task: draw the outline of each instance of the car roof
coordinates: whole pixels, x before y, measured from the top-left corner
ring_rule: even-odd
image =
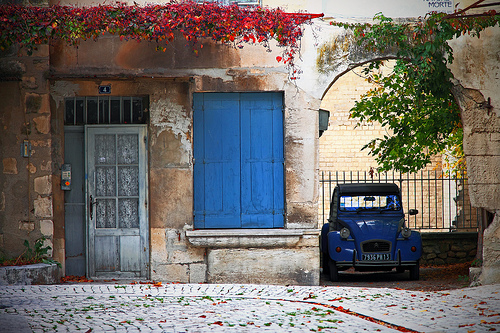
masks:
[[[357,183],[355,184],[338,184],[337,186],[340,195],[355,195],[378,194],[400,194],[399,188],[396,184],[392,183]]]

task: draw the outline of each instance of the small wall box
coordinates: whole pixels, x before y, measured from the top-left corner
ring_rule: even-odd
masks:
[[[61,189],[64,190],[71,190],[71,165],[69,164],[63,164],[61,170]]]

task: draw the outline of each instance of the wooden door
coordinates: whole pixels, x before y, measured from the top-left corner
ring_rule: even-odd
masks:
[[[127,125],[117,126],[86,126],[86,171],[87,187],[86,200],[88,228],[88,276],[96,278],[147,278],[149,254],[148,233],[146,152],[147,132],[145,126]]]

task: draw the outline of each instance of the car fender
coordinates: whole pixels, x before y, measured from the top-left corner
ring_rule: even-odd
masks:
[[[422,242],[420,233],[416,231],[412,231],[411,236],[405,239],[401,236],[397,239],[395,250],[397,254],[399,250],[401,254],[401,261],[415,261],[419,260],[422,254]],[[412,245],[416,247],[416,251],[412,253],[411,249]]]
[[[352,238],[344,239],[340,238],[340,232],[336,231],[328,232],[328,251],[331,259],[337,262],[347,261],[352,263],[353,259],[353,256],[355,252],[355,243]],[[336,252],[338,247],[340,247],[340,252]]]

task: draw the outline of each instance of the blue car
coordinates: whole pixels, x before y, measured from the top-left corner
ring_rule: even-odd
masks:
[[[379,271],[396,269],[400,273],[409,270],[410,279],[419,280],[419,261],[422,251],[421,236],[419,232],[410,230],[406,225],[400,190],[396,184],[386,183],[362,183],[360,184],[340,184],[335,187],[332,198],[328,222],[322,227],[321,238],[322,262],[323,272],[329,275],[331,281],[338,281],[339,277],[338,272],[353,267],[357,271]],[[410,209],[409,215],[418,215],[418,210]]]

